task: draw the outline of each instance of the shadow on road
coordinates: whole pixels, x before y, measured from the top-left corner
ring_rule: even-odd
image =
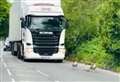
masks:
[[[59,60],[49,60],[37,59],[29,59],[31,60],[26,60],[23,62],[32,63],[63,63],[63,61]]]

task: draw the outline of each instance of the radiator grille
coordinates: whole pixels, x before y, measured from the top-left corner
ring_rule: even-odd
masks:
[[[40,55],[49,56],[47,55],[52,55],[53,53],[57,53],[58,51],[59,42],[60,34],[61,32],[56,31],[58,32],[53,32],[53,34],[41,34],[40,32],[36,32],[32,31],[31,34],[32,32],[33,41],[33,45],[34,45],[33,49],[35,53],[39,53]]]

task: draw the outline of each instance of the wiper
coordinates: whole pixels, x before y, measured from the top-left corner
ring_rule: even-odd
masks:
[[[34,32],[37,32],[41,29],[36,29],[30,28],[30,30]]]

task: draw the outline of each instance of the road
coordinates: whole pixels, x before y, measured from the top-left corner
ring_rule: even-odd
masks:
[[[93,72],[89,72],[85,70],[88,69],[83,67],[85,66],[80,65],[76,68],[73,68],[70,62],[65,61],[62,63],[49,62],[35,61],[23,62],[22,60],[18,60],[16,57],[11,55],[10,52],[2,52],[1,50],[0,61],[0,78],[1,76],[0,82],[120,82],[119,79],[118,75],[110,72],[103,71],[97,70]]]

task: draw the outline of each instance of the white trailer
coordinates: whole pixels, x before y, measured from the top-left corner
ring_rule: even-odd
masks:
[[[18,58],[29,59],[43,59],[54,60],[58,60],[62,61],[64,59],[65,55],[65,47],[64,43],[65,39],[65,34],[66,20],[65,20],[63,11],[61,7],[61,0],[16,0],[13,4],[10,10],[10,19],[9,38],[11,45],[12,51],[11,51],[13,55],[17,55]]]

